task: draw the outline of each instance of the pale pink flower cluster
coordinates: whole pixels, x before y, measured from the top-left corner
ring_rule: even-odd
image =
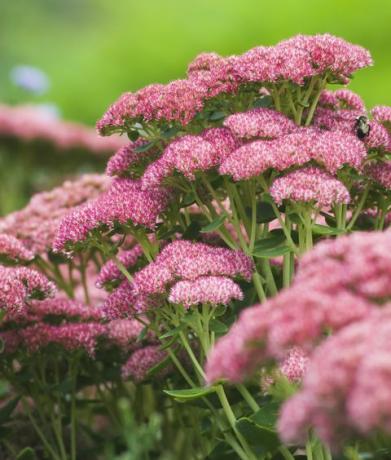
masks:
[[[347,89],[340,89],[335,91],[325,90],[322,92],[319,101],[319,106],[329,108],[336,110],[342,110],[347,109],[361,112],[363,114],[366,110],[364,102],[360,96],[352,91]]]
[[[241,85],[252,83],[273,83],[291,81],[302,86],[307,79],[316,76],[332,79],[336,78],[346,83],[354,71],[373,64],[368,50],[328,34],[310,36],[299,35],[270,47],[256,47],[239,56],[221,57],[214,53],[202,53],[188,66],[188,80],[176,80],[166,85],[158,84],[150,85],[134,93],[125,93],[109,108],[97,125],[99,131],[105,135],[113,129],[124,129],[126,121],[140,122],[155,120],[164,120],[170,122],[177,122],[183,125],[188,124],[204,107],[205,100],[217,96],[221,93],[237,92]]]
[[[167,286],[172,284],[178,280],[190,280],[194,281],[202,277],[218,277],[231,278],[240,277],[250,281],[253,269],[253,264],[250,258],[240,251],[235,251],[228,249],[212,246],[202,243],[193,243],[189,241],[180,240],[167,245],[161,252],[154,261],[135,274],[134,279],[134,287],[137,292],[143,293],[148,295],[165,293]],[[214,291],[205,291],[204,296],[209,295],[212,302]],[[205,281],[203,283],[210,283],[210,286],[214,285],[214,281]],[[181,296],[186,295],[182,289]],[[230,287],[230,296],[232,292],[232,287]]]
[[[223,305],[229,304],[233,300],[243,300],[243,294],[239,286],[229,278],[217,276],[203,276],[193,280],[183,280],[178,282],[171,288],[168,299],[172,303],[181,304],[185,307],[189,307],[201,303],[210,303],[214,305],[222,304]]]
[[[120,270],[114,260],[110,260],[101,267],[96,283],[97,287],[100,288],[106,284],[116,280],[123,280],[124,276]],[[122,251],[117,255],[118,261],[127,269],[132,268],[143,254],[141,246],[137,244],[132,248],[128,250]]]
[[[324,166],[329,173],[334,174],[346,164],[360,170],[367,155],[365,147],[361,141],[351,134],[336,132],[322,131],[312,128],[297,128],[294,132],[270,141],[258,140],[244,145],[231,153],[222,163],[219,169],[220,174],[231,175],[235,181],[246,179],[257,176],[271,168],[280,172],[293,166],[304,165],[312,160]]]
[[[378,105],[380,106],[376,106],[371,110],[371,114],[374,120],[380,123],[384,124],[388,126],[391,122],[391,106],[384,106]]]
[[[276,203],[281,205],[284,200],[289,200],[297,202],[305,202],[316,203],[319,208],[323,208],[330,207],[334,204],[346,204],[350,202],[350,196],[346,187],[338,180],[324,171],[316,167],[307,167],[289,173],[284,176],[275,179],[270,188],[270,193]]]
[[[372,164],[367,167],[365,171],[367,175],[387,190],[391,190],[391,161],[386,161],[375,164]]]
[[[127,317],[133,314],[138,314],[147,310],[155,304],[145,294],[136,292],[132,284],[130,284],[128,280],[123,280],[119,286],[105,298],[103,308],[106,316],[111,319],[115,319]]]
[[[117,319],[110,321],[107,325],[107,331],[106,333],[108,341],[126,350],[131,349],[137,347],[136,342],[141,333],[144,328],[144,324],[139,321],[135,319]]]
[[[203,135],[186,135],[174,141],[166,148],[161,157],[147,168],[142,179],[143,187],[147,189],[153,187],[160,185],[164,178],[170,176],[176,171],[183,174],[189,180],[194,180],[196,171],[205,171],[218,166],[222,160],[238,146],[238,142],[227,128],[214,128],[205,131]]]
[[[129,179],[117,179],[112,182],[110,189],[95,199],[73,210],[62,219],[58,228],[53,245],[54,250],[59,252],[68,250],[71,246],[88,238],[90,232],[103,226],[110,229],[117,223],[137,225],[154,228],[160,213],[166,208],[168,196],[167,191],[161,189],[143,190],[140,182]]]
[[[34,254],[43,254],[51,249],[60,221],[69,211],[83,203],[95,198],[101,193],[108,188],[111,180],[103,175],[91,174],[86,174],[77,179],[72,181],[68,180],[61,185],[48,192],[42,192],[33,196],[27,206],[21,210],[10,214],[0,220],[0,232],[15,237],[29,250]]]
[[[318,75],[322,75],[328,72],[335,77],[346,83],[353,72],[361,68],[372,65],[372,60],[368,51],[359,46],[351,44],[337,37],[327,34],[313,36],[299,35],[281,42],[273,47],[257,47],[240,56],[235,60],[234,69],[241,81],[258,82],[273,82],[289,80],[301,85],[307,78]]]
[[[260,366],[265,359],[272,357],[281,357],[290,347],[299,346],[309,350],[323,338],[326,332],[339,330],[370,315],[391,297],[391,231],[370,233],[358,232],[332,240],[326,240],[319,243],[299,261],[298,270],[293,285],[261,305],[244,310],[227,335],[220,339],[208,357],[206,369],[208,382],[223,379],[239,381],[250,375]]]
[[[23,243],[13,236],[6,234],[0,234],[0,257],[4,256],[8,259],[19,261],[30,261],[34,258],[34,254],[23,245]]]
[[[44,275],[35,270],[25,267],[5,267],[0,265],[0,308],[10,311],[16,311],[24,308],[29,300],[37,297],[42,298],[52,296],[56,289],[53,283],[48,280]]]
[[[105,139],[98,136],[94,130],[82,125],[59,120],[38,107],[30,106],[14,106],[0,105],[0,136],[11,137],[16,138],[23,142],[42,141],[49,142],[59,150],[82,149],[92,153],[109,153],[114,151],[119,148],[124,144],[124,140],[115,136],[109,139]]]
[[[165,85],[161,84],[152,84],[142,89],[135,93],[125,93],[112,105],[97,124],[98,130],[103,134],[112,127],[116,128],[123,127],[125,120],[144,121],[159,120],[163,120],[171,122],[177,122],[186,126],[203,106],[203,100],[206,95],[207,91],[204,85],[201,85],[191,79],[187,80],[186,79],[173,81]]]
[[[139,383],[146,379],[150,370],[155,366],[164,360],[167,356],[167,352],[160,349],[160,347],[156,345],[148,345],[135,351],[128,360],[122,367],[122,377],[125,379],[130,378],[137,383]],[[163,369],[163,376],[167,369]],[[162,371],[158,374],[162,375]]]
[[[156,148],[151,148],[144,152],[137,152],[136,149],[144,146],[148,143],[139,139],[138,141],[129,143],[118,150],[108,161],[106,169],[106,174],[110,176],[126,176],[137,179],[141,174],[137,169],[147,165],[156,158],[157,154]]]
[[[352,324],[328,339],[316,349],[311,358],[303,383],[303,389],[283,406],[281,417],[279,421],[279,432],[284,442],[296,442],[305,440],[308,428],[314,428],[317,434],[323,441],[336,446],[347,436],[352,435],[370,436],[377,430],[383,433],[391,433],[391,398],[389,349],[391,342],[391,308],[387,307],[360,321]]]
[[[277,138],[294,131],[298,128],[293,121],[283,114],[274,110],[266,108],[257,108],[248,111],[231,115],[225,119],[224,126],[230,129],[235,136],[242,139],[250,139],[255,137],[269,139]]]

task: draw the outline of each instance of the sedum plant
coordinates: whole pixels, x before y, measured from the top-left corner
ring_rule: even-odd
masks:
[[[89,458],[283,459],[387,458],[389,446],[389,364],[387,356],[391,276],[389,216],[391,201],[391,107],[379,106],[368,112],[360,96],[345,88],[354,72],[373,63],[369,51],[327,34],[311,36],[297,36],[270,47],[257,47],[239,56],[222,57],[214,53],[200,54],[188,67],[187,78],[164,84],[155,84],[120,97],[96,124],[101,135],[120,133],[130,140],[108,160],[105,176],[89,175],[33,197],[28,206],[0,220],[0,256],[4,265],[0,285],[0,306],[4,312],[0,332],[4,347],[0,370],[10,387],[4,446],[13,456],[21,447],[17,441],[18,430],[27,420],[33,455],[58,460]]]

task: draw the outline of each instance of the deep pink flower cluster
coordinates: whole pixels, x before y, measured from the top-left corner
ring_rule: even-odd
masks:
[[[153,187],[160,185],[164,178],[170,176],[176,171],[181,173],[189,180],[194,180],[196,171],[205,171],[218,166],[222,160],[238,146],[238,142],[229,130],[225,128],[215,128],[204,131],[203,135],[186,135],[172,142],[165,150],[161,157],[147,168],[142,179],[143,187],[147,189]]]
[[[123,280],[119,286],[105,298],[103,308],[106,316],[111,319],[125,318],[132,315],[147,311],[152,306],[154,306],[154,302],[145,294],[136,292],[132,284],[130,284],[128,280]]]
[[[38,107],[30,106],[17,106],[13,107],[4,105],[0,105],[0,136],[13,137],[25,142],[29,142],[37,140],[49,142],[60,151],[72,149],[82,149],[92,153],[109,153],[114,151],[119,148],[124,144],[124,140],[118,137],[113,137],[109,139],[105,139],[98,136],[94,130],[80,124],[65,122],[57,119]]]
[[[235,136],[242,139],[250,139],[255,137],[269,139],[274,139],[294,131],[298,128],[293,121],[283,114],[274,110],[266,108],[257,108],[241,113],[236,113],[226,118],[223,125],[230,129]]]
[[[104,286],[107,283],[117,280],[123,280],[124,276],[116,264],[114,260],[110,260],[104,264],[100,270],[98,277],[96,281],[96,285],[100,288]],[[141,246],[137,244],[132,248],[128,250],[122,251],[118,254],[117,258],[120,263],[127,269],[129,269],[135,265],[140,257],[144,254],[143,253]]]
[[[380,163],[368,165],[365,171],[368,176],[372,178],[376,182],[382,186],[385,190],[391,190],[391,161],[385,161]]]
[[[97,128],[104,135],[108,128],[115,127],[123,127],[125,120],[143,121],[160,120],[164,120],[172,122],[177,122],[183,125],[188,124],[198,111],[202,110],[203,104],[203,100],[206,95],[207,91],[204,85],[199,84],[195,81],[191,79],[187,80],[175,80],[165,85],[161,84],[152,84],[142,89],[135,93],[125,93],[112,105],[97,124]]]
[[[364,114],[366,110],[364,102],[360,96],[352,91],[347,89],[340,89],[335,91],[325,90],[322,92],[319,101],[319,106],[329,108],[336,110],[342,110],[347,109],[362,112],[360,113]]]
[[[122,374],[123,378],[129,378],[129,377],[137,383],[141,382],[147,378],[149,370],[164,360],[167,356],[167,352],[160,349],[160,347],[156,345],[148,345],[135,351],[128,360],[122,367]],[[161,371],[159,375],[163,375]],[[167,367],[163,372],[167,370]]]
[[[107,189],[111,180],[103,175],[87,174],[73,181],[66,181],[60,186],[48,192],[42,192],[33,196],[27,206],[23,209],[10,214],[0,220],[0,232],[13,236],[20,240],[26,248],[35,254],[44,254],[51,249],[60,220],[73,208],[94,198]]]
[[[338,79],[346,83],[354,71],[372,64],[372,60],[368,51],[361,47],[349,43],[340,38],[325,34],[312,36],[299,35],[279,43],[275,46],[253,48],[242,55],[223,58],[214,53],[202,53],[188,66],[188,80],[177,80],[166,85],[158,84],[150,85],[134,93],[125,93],[112,105],[97,124],[98,130],[104,134],[110,132],[111,128],[124,129],[125,121],[141,122],[155,120],[164,120],[170,122],[178,122],[183,125],[187,125],[204,106],[204,101],[220,94],[236,92],[241,85],[255,82],[260,83],[273,83],[289,81],[302,85],[308,79],[315,76],[321,76],[326,79]]]
[[[5,267],[0,265],[0,308],[10,311],[16,311],[24,308],[27,301],[36,297],[41,298],[51,296],[55,293],[55,285],[47,279],[44,275],[35,270],[25,267]]]
[[[138,178],[140,173],[136,170],[138,166],[145,164],[156,158],[157,150],[152,148],[144,152],[140,152],[134,151],[138,148],[141,148],[147,144],[145,141],[139,140],[138,141],[129,143],[120,148],[108,161],[106,169],[106,174],[110,176],[128,176],[132,178]]]
[[[172,284],[176,279],[189,280],[195,280],[200,277],[205,276],[241,277],[247,280],[251,279],[253,268],[253,264],[250,258],[240,251],[235,251],[228,249],[212,246],[202,243],[193,243],[189,241],[180,240],[172,243],[166,246],[157,257],[155,261],[136,273],[134,277],[134,286],[137,291],[149,294],[153,294],[164,293],[168,284]]]
[[[0,257],[4,256],[9,259],[20,261],[30,261],[34,258],[34,254],[23,245],[23,243],[13,236],[5,234],[0,234]]]
[[[336,447],[345,436],[353,434],[370,435],[379,430],[383,433],[391,433],[391,405],[389,348],[391,341],[391,311],[389,306],[382,311],[374,312],[370,317],[349,326],[328,339],[314,352],[304,379],[303,389],[284,405],[279,423],[280,434],[285,442],[295,442],[304,440],[308,429],[313,427],[322,440]]]
[[[70,245],[83,241],[87,238],[90,232],[102,226],[112,228],[115,223],[126,224],[130,222],[135,225],[145,226],[151,228],[155,227],[159,214],[166,208],[168,195],[164,189],[143,190],[140,181],[134,181],[130,179],[115,179],[108,191],[102,194],[97,198],[73,210],[62,219],[57,232],[53,247],[57,251],[66,251]]]
[[[314,202],[321,208],[330,207],[334,204],[347,204],[350,200],[350,196],[348,191],[342,183],[329,174],[316,167],[307,167],[289,173],[286,175],[275,179],[270,188],[270,193],[276,203],[281,205],[284,200],[289,200],[297,202]]]
[[[351,134],[336,132],[323,132],[313,128],[297,128],[294,132],[270,141],[260,140],[246,144],[231,153],[222,163],[219,169],[219,173],[230,175],[237,181],[254,177],[272,168],[281,171],[293,166],[303,165],[313,160],[325,167],[327,171],[333,174],[346,164],[360,170],[367,153],[365,147],[361,141]]]
[[[287,349],[296,346],[310,348],[324,337],[324,333],[331,330],[337,331],[368,316],[391,297],[391,259],[389,250],[391,246],[391,231],[372,233],[358,232],[332,240],[326,240],[321,242],[301,259],[298,266],[298,272],[293,285],[265,303],[245,310],[226,336],[220,339],[210,354],[206,368],[208,382],[220,379],[239,381],[252,373],[266,358],[283,356]]]

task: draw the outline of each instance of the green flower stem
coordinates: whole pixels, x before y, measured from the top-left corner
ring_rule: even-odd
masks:
[[[23,399],[22,400],[23,407],[32,425],[38,436],[41,440],[46,450],[51,456],[54,460],[62,460],[62,459],[55,451],[52,447],[42,431],[39,427],[33,416],[29,407],[29,403]]]
[[[295,460],[293,455],[291,453],[287,447],[283,446],[282,445],[279,449],[279,451],[284,458],[286,460]]]
[[[262,279],[259,273],[256,271],[257,272],[253,273],[252,279],[258,296],[259,300],[261,303],[265,302],[267,298],[266,297],[265,291],[264,291],[262,283]]]
[[[367,185],[361,197],[357,207],[354,212],[346,228],[346,230],[350,231],[353,227],[362,210],[367,198],[369,191],[369,185]]]
[[[259,411],[260,407],[247,388],[242,384],[237,384],[236,387],[237,389],[240,393],[249,406],[254,412],[255,413]]]
[[[308,440],[305,447],[306,450],[307,460],[314,460],[313,458],[313,454],[312,449],[311,440]]]
[[[269,259],[266,259],[262,258],[260,262],[262,269],[267,285],[270,294],[273,295],[277,294],[278,291],[274,278],[271,268]]]
[[[77,460],[77,435],[76,437],[77,429],[77,411],[76,402],[77,376],[78,358],[77,358],[70,363],[70,372],[72,384],[71,396],[70,419],[70,446],[71,460]]]
[[[121,261],[120,261],[116,255],[113,255],[112,257],[113,261],[119,270],[125,277],[131,284],[133,282],[133,278],[132,276]]]
[[[187,352],[192,362],[195,369],[203,380],[204,382],[206,377],[202,367],[198,361],[185,335],[182,331],[179,331],[179,336],[183,345]]]
[[[84,295],[85,304],[90,305],[90,299],[87,281],[86,270],[87,262],[85,261],[83,256],[81,254],[80,259],[80,265],[79,269],[81,277],[81,281],[83,289]]]
[[[224,412],[238,440],[243,447],[247,455],[247,460],[256,460],[256,456],[252,453],[246,441],[239,431],[237,430],[236,425],[236,418],[234,413],[230,405],[222,385],[217,385],[216,392],[218,396]]]
[[[257,213],[256,198],[256,194],[254,189],[251,195],[251,229],[249,237],[250,237],[249,250],[250,254],[254,251],[254,247],[257,231]]]
[[[311,123],[321,94],[324,89],[325,89],[327,80],[327,74],[320,82],[319,88],[315,94],[314,98],[309,109],[306,120],[304,124],[304,126],[309,126]]]
[[[304,214],[305,230],[305,247],[306,251],[310,250],[313,246],[312,229],[312,224],[311,211],[309,211]]]

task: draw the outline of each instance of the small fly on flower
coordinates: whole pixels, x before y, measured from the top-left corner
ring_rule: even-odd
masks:
[[[356,120],[355,124],[356,134],[359,139],[363,139],[367,136],[369,135],[370,129],[371,128],[369,124],[368,119],[366,116],[359,116]]]

